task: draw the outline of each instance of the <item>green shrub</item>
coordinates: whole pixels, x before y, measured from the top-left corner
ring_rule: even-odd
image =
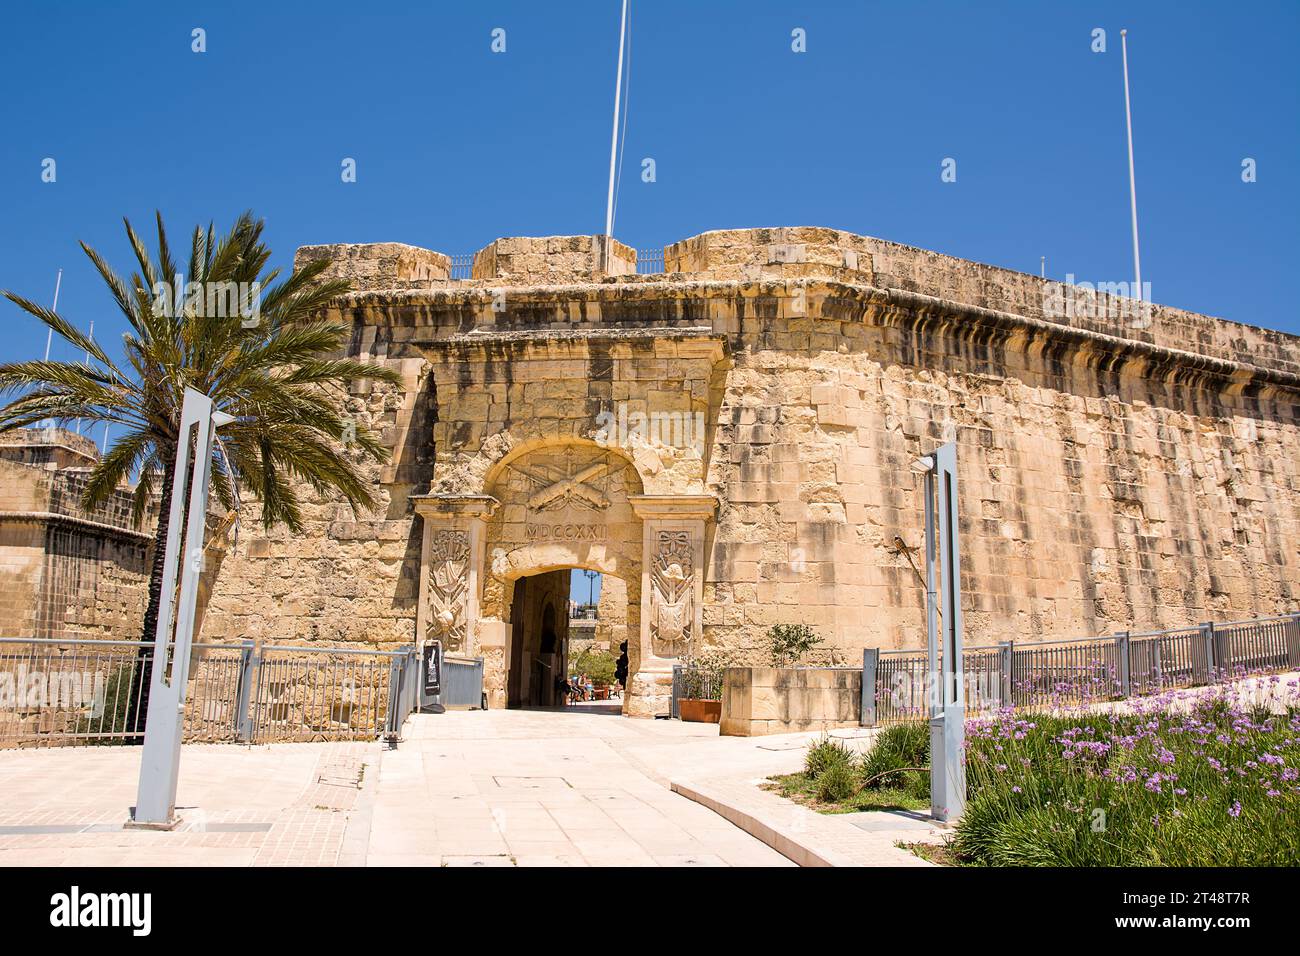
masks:
[[[769,657],[774,667],[786,667],[795,665],[811,650],[823,643],[825,639],[811,627],[805,624],[778,624],[771,627],[766,635]]]
[[[965,862],[997,866],[1300,866],[1300,722],[1296,688],[1289,689],[1290,707],[1285,714],[1266,714],[1249,707],[1235,707],[1224,688],[1200,692],[1191,706],[1172,710],[1162,703],[1124,714],[1010,715],[967,723],[968,801],[952,847]]]
[[[851,764],[831,763],[815,778],[814,785],[817,798],[824,802],[840,802],[848,799],[856,793],[860,784],[860,779]]]
[[[862,771],[865,780],[873,781],[868,785],[874,788],[903,786],[911,792],[913,788],[906,783],[913,777],[925,777],[925,795],[928,795],[928,775],[923,774],[887,773],[897,768],[914,767],[929,767],[929,728],[926,722],[907,722],[888,726],[878,733],[872,747],[864,754]]]
[[[617,659],[611,652],[597,650],[588,647],[570,662],[570,673],[576,675],[585,673],[595,685],[608,685],[614,681],[617,667]]]
[[[809,747],[805,759],[805,772],[810,778],[817,779],[832,768],[838,767],[854,771],[857,765],[857,755],[841,741],[823,735],[816,743]]]
[[[141,690],[135,679],[135,662],[128,662],[114,668],[105,682],[103,712],[98,716],[79,717],[73,729],[78,734],[107,733],[138,729],[138,736],[116,737],[90,737],[82,742],[88,745],[103,746],[137,745],[142,742],[144,727],[128,728],[132,697]],[[145,683],[150,678],[146,674]]]

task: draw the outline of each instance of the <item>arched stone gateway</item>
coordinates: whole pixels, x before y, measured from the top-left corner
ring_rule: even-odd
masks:
[[[348,355],[385,363],[402,374],[402,388],[359,381],[348,398],[349,414],[381,436],[393,459],[370,475],[380,508],[358,516],[336,501],[309,501],[302,534],[257,535],[257,515],[223,565],[203,636],[392,647],[437,636],[452,649],[484,656],[492,705],[531,702],[562,635],[545,636],[545,609],[565,597],[555,572],[580,566],[626,582],[631,715],[666,711],[670,664],[707,646],[759,664],[771,625],[806,622],[827,638],[821,661],[860,662],[863,647],[921,647],[925,599],[914,553],[921,544],[922,500],[910,463],[948,439],[958,442],[965,631],[968,645],[1146,630],[1296,611],[1300,590],[1300,338],[829,229],[805,228],[711,232],[666,247],[662,273],[637,275],[635,251],[597,237],[502,238],[475,255],[471,278],[453,278],[446,255],[399,244],[303,247],[296,265],[328,259],[327,276],[351,279],[355,290],[325,311],[354,329]]]
[[[485,689],[493,706],[550,698],[538,693],[527,640],[520,626],[516,584],[522,579],[570,568],[589,569],[621,579],[626,585],[626,622],[632,678],[623,701],[626,714],[647,717],[665,711],[671,691],[671,668],[701,642],[705,537],[717,504],[712,495],[699,493],[699,450],[675,448],[647,435],[619,436],[620,423],[599,415],[583,421],[584,405],[575,395],[571,428],[548,440],[533,427],[505,428],[486,454],[495,458],[485,467],[477,460],[462,461],[460,475],[483,475],[469,480],[471,494],[442,491],[413,497],[417,513],[424,517],[418,633],[451,649],[485,656]],[[720,350],[709,348],[694,356],[705,381]],[[647,493],[647,489],[686,488],[680,493]]]

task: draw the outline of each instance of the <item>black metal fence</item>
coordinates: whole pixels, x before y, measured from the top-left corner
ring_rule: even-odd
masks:
[[[1201,686],[1253,673],[1300,668],[1300,614],[1141,633],[1127,633],[1072,640],[966,647],[963,656],[963,683],[967,713],[978,714],[1009,708],[1044,708],[1085,704],[1183,687]],[[929,671],[925,652],[913,650],[868,651],[864,659],[864,688],[874,686],[874,701],[864,700],[863,723],[885,723],[923,719],[928,716]]]

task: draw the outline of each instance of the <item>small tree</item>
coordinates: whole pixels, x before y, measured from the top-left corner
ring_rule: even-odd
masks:
[[[613,654],[607,651],[603,651],[589,647],[585,649],[570,662],[570,671],[575,674],[586,674],[595,685],[608,685],[615,679],[617,668],[617,661]]]
[[[770,659],[774,667],[785,667],[794,666],[810,651],[823,643],[825,639],[811,627],[805,624],[777,624],[770,628],[766,636]]]

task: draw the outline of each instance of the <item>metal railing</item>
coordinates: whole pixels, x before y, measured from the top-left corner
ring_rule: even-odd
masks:
[[[443,663],[443,683],[440,701],[447,708],[486,709],[486,703],[483,691],[484,661],[482,657],[468,657],[445,655]]]
[[[664,272],[664,258],[663,249],[657,250],[637,250],[636,270],[638,274],[659,274]]]
[[[715,669],[708,670],[685,665],[673,665],[670,713],[671,719],[680,719],[679,705],[680,699],[722,700],[723,674]]]
[[[1300,668],[1300,613],[1217,624],[1208,622],[1194,627],[1058,641],[967,647],[963,655],[963,679],[967,712],[973,715],[1007,709],[1073,706],[1219,682],[1252,673]],[[924,650],[870,650],[864,659],[864,687],[874,686],[874,714],[870,714],[870,701],[864,701],[863,722],[884,723],[924,719],[928,716],[928,665]]]
[[[450,262],[449,278],[453,280],[467,280],[472,278],[472,271],[474,254],[456,254],[449,256]]]
[[[184,738],[187,742],[250,742],[368,739],[397,735],[417,700],[421,660],[413,647],[390,651],[328,647],[256,646],[248,641],[238,645],[195,644],[185,693]],[[143,741],[144,719],[137,702],[152,672],[153,643],[136,641],[0,638],[0,748],[124,744],[137,744]]]

